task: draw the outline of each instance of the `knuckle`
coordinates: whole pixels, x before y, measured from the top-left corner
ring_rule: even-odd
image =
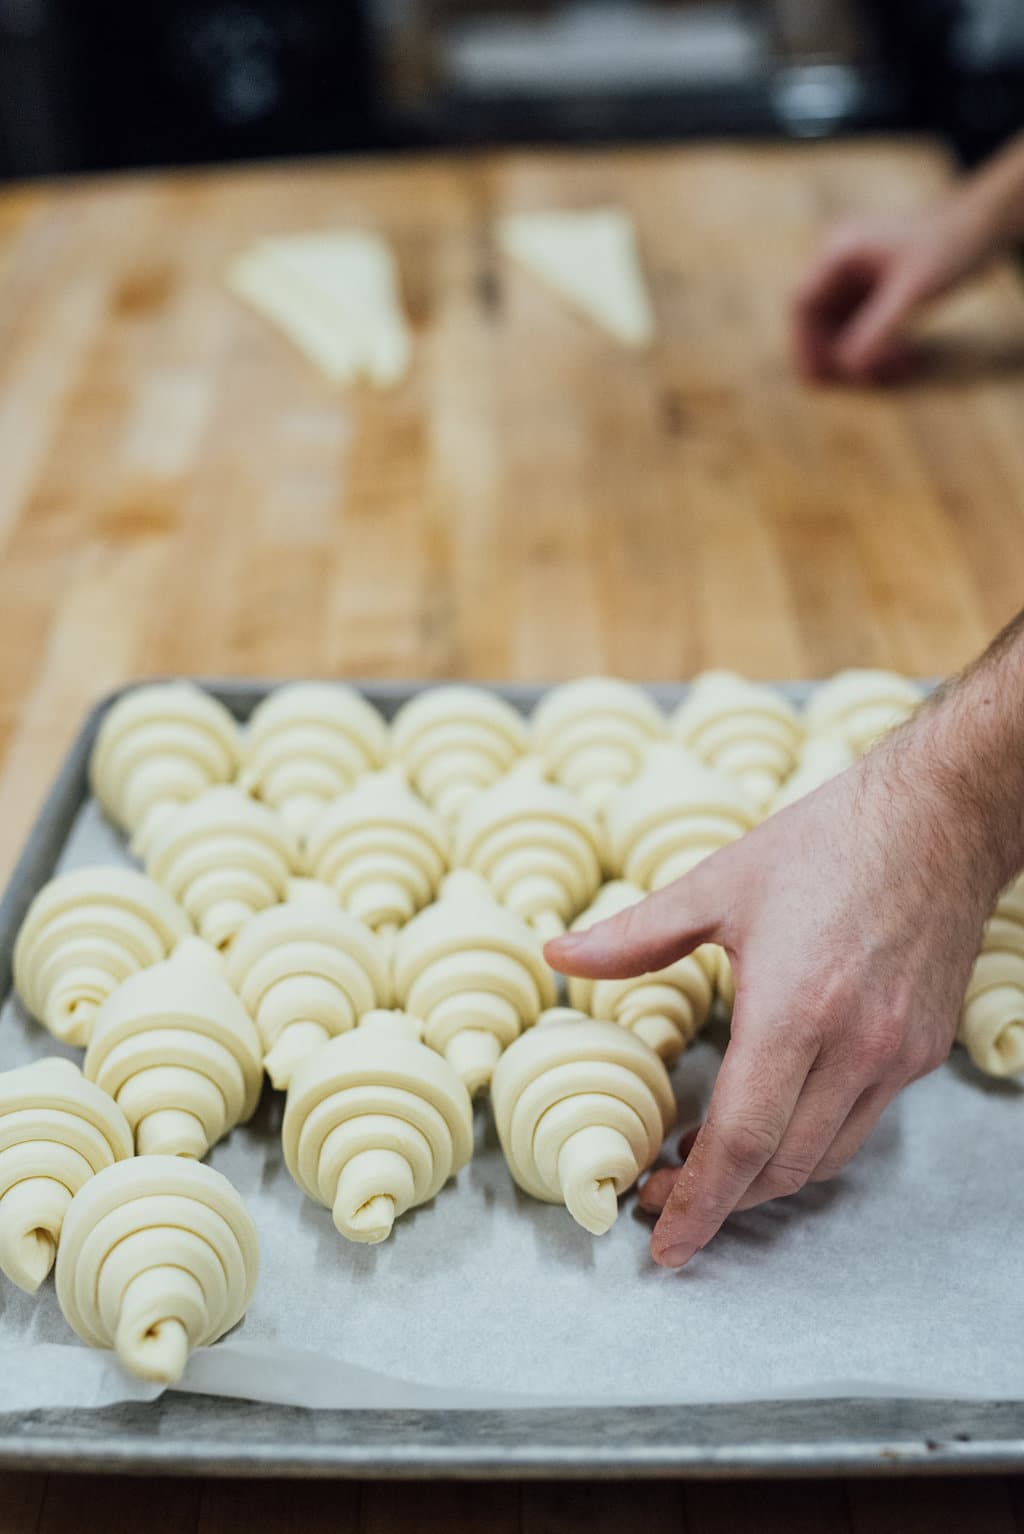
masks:
[[[800,1191],[806,1184],[813,1174],[814,1168],[813,1164],[796,1160],[780,1160],[776,1158],[766,1168],[761,1180],[767,1197],[775,1198],[792,1196]]]
[[[742,1120],[733,1121],[723,1126],[720,1131],[720,1141],[724,1154],[733,1169],[743,1172],[759,1169],[772,1157],[779,1143],[780,1133],[776,1125],[767,1119],[749,1117]]]
[[[861,1062],[874,1070],[884,1070],[897,1062],[904,1044],[905,1031],[902,1019],[896,1013],[888,1013],[865,1028],[858,1041],[858,1052]]]
[[[948,1050],[944,1045],[931,1042],[912,1052],[907,1061],[904,1073],[907,1083],[918,1080],[939,1068],[947,1060]]]

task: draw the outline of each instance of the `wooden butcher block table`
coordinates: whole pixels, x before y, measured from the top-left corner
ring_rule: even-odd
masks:
[[[1014,274],[1000,268],[934,317],[925,375],[900,391],[807,390],[792,375],[786,309],[800,271],[826,226],[851,210],[891,214],[928,205],[951,176],[946,158],[932,145],[879,141],[809,148],[723,147],[584,155],[530,154],[300,166],[11,190],[0,196],[0,854],[5,876],[51,775],[91,701],[118,682],[161,673],[553,679],[603,669],[638,678],[680,678],[713,663],[767,678],[810,676],[855,663],[936,675],[962,664],[1024,600],[1024,303]],[[1024,1531],[1024,1494],[1012,1481],[476,1486],[163,1484],[0,1475],[0,1532],[350,1530],[624,1531],[858,1530]],[[413,371],[396,392],[343,394],[325,383],[276,332],[227,293],[222,276],[233,255],[262,235],[350,226],[378,229],[394,244],[416,343]],[[657,316],[658,342],[647,356],[625,354],[497,256],[492,221],[506,209],[613,203],[632,211]]]

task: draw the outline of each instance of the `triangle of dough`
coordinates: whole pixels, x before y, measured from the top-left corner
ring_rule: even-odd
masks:
[[[593,321],[626,347],[649,346],[655,332],[650,300],[638,258],[633,224],[629,215],[621,209],[607,208],[581,211],[552,211],[506,215],[498,221],[498,246],[569,305]]]
[[[356,232],[267,239],[236,260],[227,277],[232,290],[275,323],[331,380],[349,382],[362,374],[381,387],[396,383],[408,369],[412,343],[401,304],[395,260],[388,245],[376,236]]]

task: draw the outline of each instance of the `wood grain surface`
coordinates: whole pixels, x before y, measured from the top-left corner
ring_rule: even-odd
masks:
[[[816,675],[849,664],[885,664],[926,675],[963,664],[1024,600],[1024,301],[1013,273],[997,269],[938,312],[928,326],[926,369],[913,385],[889,391],[807,390],[792,376],[786,318],[792,286],[823,230],[843,212],[919,209],[940,195],[950,168],[934,145],[864,142],[810,148],[739,146],[595,154],[538,154],[295,166],[9,190],[0,197],[0,863],[8,872],[48,781],[91,700],[129,678],[166,673],[551,679],[604,668],[637,678],[679,678],[716,663],[765,677]],[[484,1530],[595,1534],[638,1526],[697,1534],[754,1530],[1024,1530],[1021,1488],[1013,1483],[581,1487],[237,1486],[0,1476],[0,1533],[79,1534],[145,1526],[147,1532]],[[261,235],[356,225],[393,240],[417,345],[413,373],[396,392],[343,394],[325,384],[276,332],[230,297],[222,280],[229,258]],[[633,211],[660,335],[649,355],[626,355],[496,256],[491,225],[500,210],[612,202]]]

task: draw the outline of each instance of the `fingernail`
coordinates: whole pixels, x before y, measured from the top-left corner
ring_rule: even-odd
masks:
[[[677,1269],[685,1265],[693,1255],[692,1249],[684,1245],[675,1245],[653,1253],[654,1259],[657,1264],[663,1267]]]
[[[559,968],[559,960],[569,958],[580,946],[578,935],[566,933],[548,940],[543,949],[544,955],[548,963],[555,968]]]

